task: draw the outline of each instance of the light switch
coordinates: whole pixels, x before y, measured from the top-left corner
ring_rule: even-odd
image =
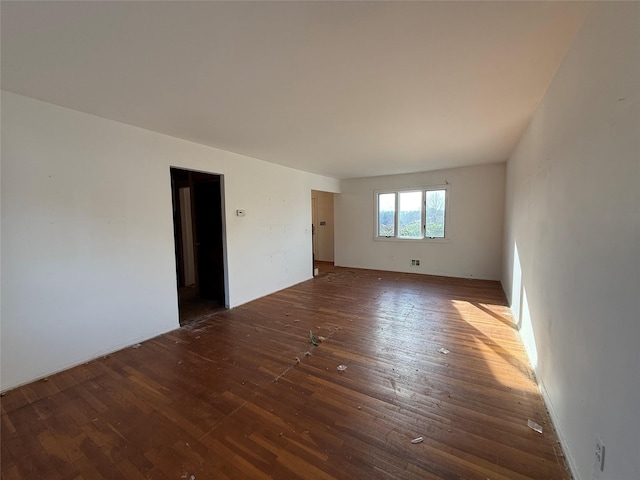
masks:
[[[236,215],[240,217],[244,217],[246,212],[245,213],[245,209],[237,209],[236,211]]]

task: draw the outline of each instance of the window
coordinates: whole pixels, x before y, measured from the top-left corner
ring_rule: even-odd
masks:
[[[411,238],[418,239],[422,237],[422,229],[421,231],[422,219],[421,207],[422,201],[422,192],[418,191],[413,191],[409,192],[399,192],[398,227],[399,238]]]
[[[425,236],[431,238],[444,238],[445,236],[446,190],[427,190],[425,193],[426,197],[425,206],[426,213],[425,230]]]
[[[376,238],[417,239],[446,239],[446,222],[449,185],[436,187],[427,187],[420,189],[376,192],[376,205],[377,227]]]
[[[382,193],[378,195],[378,236],[383,237],[395,237],[395,228],[396,218],[395,214],[396,208],[396,193]]]

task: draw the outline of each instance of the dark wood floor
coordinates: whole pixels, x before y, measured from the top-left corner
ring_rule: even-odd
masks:
[[[2,479],[227,479],[235,478],[278,479],[562,479],[570,476],[498,283],[339,268],[324,269],[319,277],[181,329],[48,378],[11,391],[2,398]],[[317,348],[309,342],[309,330],[326,339]],[[544,427],[542,435],[527,427],[530,418]],[[410,442],[420,436],[423,443]]]

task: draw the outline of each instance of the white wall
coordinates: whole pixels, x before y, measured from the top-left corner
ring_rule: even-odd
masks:
[[[623,480],[640,479],[640,87],[640,3],[595,3],[553,80],[530,125],[508,163],[505,232],[505,253],[503,283],[545,396],[577,480],[597,478]],[[605,470],[600,476],[594,468],[596,434],[606,445]]]
[[[364,178],[342,181],[341,193],[335,196],[335,265],[458,277],[468,277],[499,280],[501,269],[505,168],[504,164],[485,165],[411,174]],[[442,185],[446,182],[450,184],[447,226],[449,240],[432,242],[424,241],[388,241],[374,240],[375,210],[374,190]],[[420,267],[411,267],[411,259],[420,259]]]
[[[2,222],[1,389],[7,389],[178,327],[178,318],[171,195],[170,165],[224,175],[228,273],[228,302],[233,307],[311,277],[311,189],[338,191],[338,181],[185,141],[12,94],[2,92]],[[246,208],[246,217],[237,217],[234,213],[237,208]]]
[[[315,201],[317,221],[316,226],[316,260],[330,262],[334,262],[334,194],[329,192],[321,192],[315,191],[311,193]]]

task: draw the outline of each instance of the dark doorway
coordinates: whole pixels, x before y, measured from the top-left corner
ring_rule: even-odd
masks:
[[[181,326],[224,310],[226,297],[225,282],[223,202],[223,176],[172,168],[171,169],[177,283]]]

